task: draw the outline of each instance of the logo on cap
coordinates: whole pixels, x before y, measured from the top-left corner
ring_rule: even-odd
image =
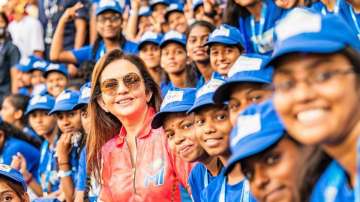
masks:
[[[28,58],[22,58],[20,61],[20,65],[27,66],[30,64],[31,60]]]
[[[262,60],[258,58],[253,58],[244,56],[240,56],[232,66],[228,74],[228,77],[232,77],[235,74],[239,72],[248,71],[256,71],[260,70],[262,64]]]
[[[36,61],[33,65],[34,68],[43,68],[48,64],[44,61]]]
[[[91,93],[91,88],[87,88],[87,87],[83,89],[81,93],[81,98],[80,96],[81,99],[88,98],[90,97]]]
[[[101,0],[99,4],[99,7],[111,6],[112,7],[116,6],[116,5],[115,1],[111,0]]]
[[[8,173],[11,171],[11,167],[5,164],[0,164],[0,170]]]
[[[47,69],[47,71],[53,70],[57,70],[61,67],[59,66],[61,65],[52,63],[50,64],[49,65]]]
[[[176,38],[174,39],[181,39],[183,38],[182,34],[178,33],[180,32],[173,31],[169,31],[165,36],[164,41],[167,40]]]
[[[142,41],[150,39],[157,39],[158,35],[156,33],[152,32],[145,32],[145,33],[142,37]]]
[[[241,139],[249,135],[257,132],[261,130],[261,117],[260,113],[255,113],[257,114],[249,115],[242,115],[237,118],[237,128],[236,135],[235,137],[231,139],[231,146],[235,146]]]
[[[71,98],[71,93],[69,92],[65,93],[61,93],[56,99],[56,102],[62,101],[63,100],[67,100]]]
[[[35,105],[41,103],[47,103],[47,98],[46,96],[42,96],[38,95],[39,96],[34,96],[30,101],[30,105]]]
[[[220,26],[220,28],[213,31],[213,33],[212,33],[210,38],[213,38],[219,36],[229,37],[230,35],[230,30],[224,27],[225,26]]]
[[[197,91],[196,96],[196,98],[198,98],[202,96],[203,95],[210,93],[215,92],[215,91],[218,87],[224,83],[224,81],[222,80],[217,79],[213,79],[211,80],[201,88]]]
[[[182,101],[183,99],[184,92],[182,91],[168,91],[165,97],[161,106],[161,110],[162,109],[167,105],[174,102]]]

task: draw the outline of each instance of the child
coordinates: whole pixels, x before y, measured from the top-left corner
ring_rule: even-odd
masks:
[[[44,77],[46,82],[47,92],[51,95],[56,98],[66,87],[68,84],[68,71],[65,65],[61,64],[50,63],[47,67],[45,72],[44,73]]]

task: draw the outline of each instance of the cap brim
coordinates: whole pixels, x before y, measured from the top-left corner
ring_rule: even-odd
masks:
[[[75,104],[68,103],[66,104],[62,104],[61,107],[57,107],[50,111],[49,114],[50,115],[54,114],[55,113],[68,111],[72,111],[75,105]]]
[[[191,106],[189,105],[180,105],[182,106],[173,107],[170,109],[166,109],[163,111],[159,112],[155,115],[151,124],[152,128],[156,129],[162,126],[165,116],[171,113],[182,112],[186,113],[187,111]]]
[[[112,11],[116,13],[122,14],[122,11],[119,10],[115,8],[111,7],[105,7],[103,8],[102,8],[96,11],[96,16],[104,12],[108,11]]]
[[[75,105],[72,110],[76,110],[80,109],[88,104],[89,103],[79,103]]]
[[[199,109],[209,105],[213,105],[215,104],[212,99],[213,98],[209,99],[209,97],[205,95],[203,98],[201,98],[197,99],[197,100],[194,104],[187,112],[188,113],[189,113],[199,110]]]
[[[27,115],[32,112],[38,110],[50,111],[51,109],[51,108],[43,106],[36,106],[38,107],[29,108],[25,113],[25,115]]]
[[[61,71],[55,70],[51,70],[49,71],[45,71],[43,74],[43,75],[45,79],[48,75],[49,74],[52,72],[57,72],[62,74],[66,77],[68,77],[68,75]]]
[[[168,44],[172,42],[175,43],[182,45],[184,47],[186,47],[186,42],[176,39],[171,39],[167,40],[165,42],[161,43],[160,42],[160,47],[161,49],[167,45]]]
[[[260,135],[255,138],[254,137],[250,137],[248,142],[246,142],[246,146],[241,146],[236,152],[232,154],[225,168],[225,173],[226,173],[230,172],[233,167],[237,162],[241,160],[259,153],[265,150],[273,145],[279,141],[284,135],[284,130],[278,130],[280,129],[270,132],[266,133],[271,135]]]
[[[240,42],[232,40],[227,37],[218,37],[212,40],[208,40],[210,41],[206,42],[204,46],[210,46],[214,44],[221,44],[234,46],[237,45],[242,46],[242,44]]]
[[[138,50],[140,51],[143,47],[145,44],[153,44],[157,46],[159,46],[159,42],[158,42],[154,40],[147,40],[140,42],[138,45]]]
[[[24,180],[25,179],[21,179],[15,176],[9,176],[10,174],[3,171],[0,171],[0,175],[5,177],[11,180],[16,182],[22,186],[25,191],[27,190],[27,186]]]

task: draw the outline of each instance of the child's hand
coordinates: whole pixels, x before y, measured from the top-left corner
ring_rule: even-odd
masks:
[[[57,143],[56,149],[56,153],[58,158],[58,164],[65,163],[69,162],[69,154],[71,150],[71,140],[72,134],[70,133],[66,133],[62,134]]]

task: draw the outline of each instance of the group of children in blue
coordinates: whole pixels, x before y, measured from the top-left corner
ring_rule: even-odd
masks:
[[[280,141],[290,138],[282,121],[276,112],[271,96],[273,89],[272,80],[274,71],[273,64],[277,59],[293,53],[312,53],[317,54],[334,53],[348,46],[359,52],[360,28],[358,22],[360,15],[352,8],[352,4],[344,0],[337,0],[333,8],[329,8],[321,2],[314,3],[307,8],[284,9],[277,7],[273,0],[257,1],[261,6],[260,18],[256,18],[248,12],[243,12],[236,21],[236,26],[222,24],[211,32],[204,46],[208,48],[209,59],[213,72],[211,78],[207,78],[198,69],[193,76],[188,71],[184,82],[186,87],[178,86],[178,72],[165,70],[166,76],[159,85],[164,99],[160,110],[153,120],[152,127],[157,128],[162,126],[168,115],[177,113],[187,116],[195,114],[194,125],[199,128],[204,127],[210,119],[215,118],[210,122],[221,128],[223,135],[219,138],[224,140],[226,146],[218,151],[212,146],[200,144],[208,155],[204,158],[200,157],[193,159],[189,163],[198,162],[192,169],[188,179],[192,201],[264,201],[255,198],[250,189],[252,183],[244,167],[240,168],[239,163],[278,146]],[[86,109],[90,96],[90,82],[84,83],[79,91],[67,88],[69,81],[66,65],[48,62],[31,55],[26,61],[22,61],[16,68],[20,71],[24,86],[19,92],[31,97],[21,115],[28,118],[29,126],[15,127],[13,123],[21,119],[14,113],[20,110],[16,107],[13,95],[6,96],[3,102],[14,108],[13,119],[9,119],[3,115],[0,121],[0,129],[4,138],[1,148],[0,163],[12,165],[20,170],[25,162],[27,173],[22,173],[24,178],[22,184],[26,184],[35,195],[40,194],[49,199],[62,198],[66,200],[78,191],[85,192],[90,201],[95,201],[97,188],[87,174],[85,141],[89,128],[83,120],[88,119]],[[360,201],[360,189],[358,180],[355,186],[349,186],[349,174],[334,158],[312,185],[312,189],[306,201]],[[143,35],[138,43],[123,41],[121,49],[128,54],[137,54],[147,44],[155,45],[161,50],[162,64],[169,64],[170,58],[187,52],[187,36],[183,33],[173,30],[163,34],[147,32]],[[95,49],[92,45],[69,51],[75,59],[74,63],[80,64],[86,61],[97,61],[107,50],[104,41],[100,40]],[[250,85],[253,89],[262,91],[260,98],[246,102],[232,98],[235,88],[239,89],[242,84]],[[96,15],[109,11],[120,14],[124,12],[118,2],[99,4]],[[232,127],[224,126],[220,115],[212,115],[224,111],[229,111]],[[216,56],[225,54],[234,55],[225,65],[216,65]],[[60,180],[67,180],[73,190],[59,193]],[[57,146],[63,134],[70,134],[66,140],[61,140],[62,145],[68,145],[68,153]],[[313,31],[307,20],[319,21],[317,30]],[[174,64],[188,69],[187,60],[182,60],[183,64]],[[171,5],[165,0],[152,2],[158,4]],[[194,1],[194,9],[201,5],[203,1]],[[178,7],[170,12],[183,12],[182,7]],[[30,76],[34,78],[38,75],[43,79],[25,79]],[[62,161],[67,154],[68,163]],[[61,171],[64,165],[69,171]],[[241,169],[244,177],[238,174]]]

